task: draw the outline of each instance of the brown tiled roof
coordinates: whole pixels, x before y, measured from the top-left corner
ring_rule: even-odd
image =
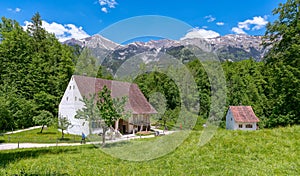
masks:
[[[74,78],[80,92],[82,96],[89,97],[90,94],[94,94],[99,92],[104,86],[105,84],[111,91],[111,95],[113,98],[127,96],[129,101],[126,103],[125,108],[127,111],[131,111],[134,114],[156,114],[157,112],[151,105],[147,100],[141,91],[136,84],[125,82],[110,80],[108,80],[97,78],[82,76],[73,75],[73,79]]]
[[[259,122],[259,120],[255,114],[251,106],[230,106],[229,109],[231,111],[236,122],[243,122],[247,123],[247,122],[251,123],[255,122]]]

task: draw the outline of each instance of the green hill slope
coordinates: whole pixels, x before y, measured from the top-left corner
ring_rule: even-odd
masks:
[[[116,158],[111,157],[93,146],[87,145],[76,147],[64,147],[37,149],[29,149],[6,151],[0,151],[0,175],[28,174],[51,175],[133,175],[300,175],[300,140],[300,126],[283,128],[262,130],[253,132],[235,131],[227,131],[220,128],[211,141],[202,147],[197,146],[201,132],[197,131],[193,131],[188,139],[172,153],[154,160],[139,162],[126,161]]]

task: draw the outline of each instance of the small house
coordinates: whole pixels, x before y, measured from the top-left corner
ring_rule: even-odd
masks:
[[[235,130],[255,130],[258,128],[257,123],[259,120],[257,116],[255,114],[251,106],[230,106],[226,115],[226,129]]]
[[[98,133],[102,130],[100,126],[100,122],[90,122],[93,124],[89,124],[89,122],[82,119],[75,119],[76,112],[84,107],[86,105],[81,101],[85,97],[89,97],[93,94],[97,94],[105,86],[111,90],[111,94],[112,98],[118,98],[126,96],[127,97],[127,101],[125,105],[125,111],[130,112],[130,117],[126,119],[120,119],[116,125],[118,129],[121,133],[132,133],[134,129],[139,130],[150,130],[150,115],[158,113],[151,105],[147,100],[139,88],[137,84],[125,82],[111,80],[107,80],[93,77],[81,76],[73,75],[71,78],[59,105],[59,117],[67,117],[70,122],[73,125],[66,130],[69,134],[76,134],[81,135],[82,132],[87,135],[89,134],[90,128],[93,128],[92,132]]]

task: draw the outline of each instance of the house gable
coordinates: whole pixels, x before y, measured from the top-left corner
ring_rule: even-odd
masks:
[[[235,129],[248,130],[256,130],[257,126],[257,122],[259,122],[259,120],[254,113],[254,112],[251,106],[230,106],[227,113],[226,118],[226,129],[230,129],[237,130]]]
[[[80,106],[80,107],[84,104],[79,100],[83,98],[82,97],[80,92],[78,88],[78,86],[76,82],[72,77],[65,91],[60,103],[60,106]]]
[[[235,121],[232,113],[230,110],[231,109],[229,109],[226,115],[226,129],[236,129],[235,125]]]
[[[81,109],[84,107],[84,103],[81,101],[82,97],[77,84],[73,76],[72,76],[67,87],[59,105],[59,117],[67,117],[73,126],[67,130],[68,133],[75,134],[79,134],[83,133],[88,134],[88,122],[84,122],[86,121],[82,119],[76,119],[75,117],[77,110]]]

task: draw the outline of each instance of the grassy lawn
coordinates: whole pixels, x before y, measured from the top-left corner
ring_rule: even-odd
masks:
[[[175,150],[159,158],[146,161],[132,161],[124,160],[111,156],[117,152],[121,152],[134,155],[137,153],[132,147],[136,147],[137,143],[144,143],[149,145],[169,136],[164,136],[156,138],[137,140],[112,144],[107,147],[104,151],[92,145],[85,145],[73,147],[59,147],[32,149],[22,149],[7,151],[0,151],[0,175],[7,175],[24,174],[33,175],[37,174],[42,175],[300,175],[300,126],[283,128],[262,130],[253,132],[233,131],[228,131],[223,129],[219,129],[214,137],[206,144],[199,148],[199,138],[202,131],[193,131],[188,138],[179,146],[173,146],[169,142],[163,145],[175,147]],[[147,156],[151,149],[146,146],[140,149],[136,148],[138,152],[139,157]]]
[[[22,132],[18,133],[15,133],[7,135],[0,136],[0,143],[17,143],[18,141],[21,143],[56,143],[58,139],[58,142],[80,142],[81,138],[81,136],[66,134],[64,135],[64,139],[61,139],[61,132],[56,129],[57,128],[52,127],[48,127],[48,128],[43,130],[43,133],[39,133],[41,129],[36,129]]]

